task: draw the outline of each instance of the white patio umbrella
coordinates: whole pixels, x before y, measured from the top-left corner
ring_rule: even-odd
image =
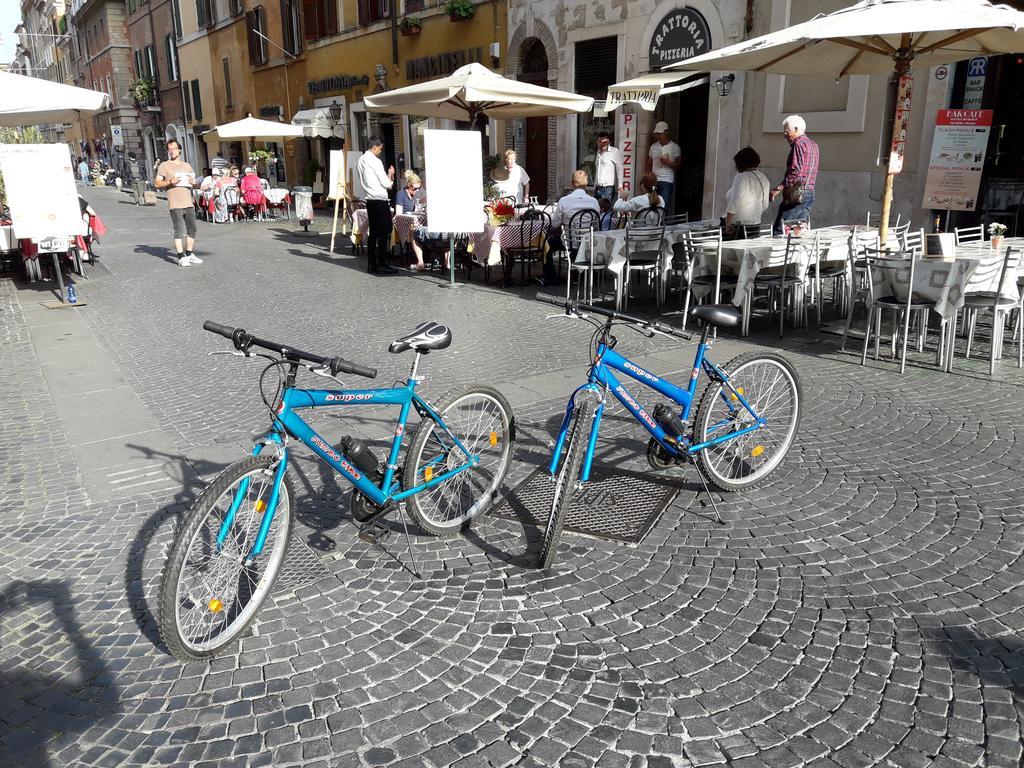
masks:
[[[70,122],[82,116],[102,110],[106,104],[108,96],[104,93],[51,81],[0,71],[0,125],[13,127]]]
[[[257,141],[274,142],[284,138],[295,138],[303,136],[303,127],[291,124],[254,118],[249,114],[246,118],[221,125],[203,134],[215,134],[221,139],[248,139],[253,142]]]
[[[915,66],[925,68],[975,57],[1024,51],[1024,13],[1004,5],[997,5],[985,0],[863,0],[853,6],[759,37],[688,59],[669,68],[685,70],[732,70],[798,75],[813,75],[837,78],[853,74],[907,73]],[[883,244],[887,233],[894,173],[889,171],[886,181],[880,233]]]
[[[496,119],[555,115],[588,111],[594,102],[592,98],[505,78],[475,62],[460,68],[447,77],[365,97],[364,103],[368,111],[421,116],[474,122],[480,112]]]

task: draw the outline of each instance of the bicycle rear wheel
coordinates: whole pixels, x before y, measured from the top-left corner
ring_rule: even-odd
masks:
[[[489,505],[497,493],[510,465],[514,438],[514,420],[511,407],[504,396],[494,388],[480,385],[444,398],[435,407],[448,429],[470,453],[479,457],[479,463],[430,489],[408,497],[409,510],[420,527],[431,534],[440,535],[460,530]],[[429,417],[418,425],[411,442],[403,473],[403,488],[412,489],[465,464],[468,460],[446,431]]]
[[[261,525],[272,491],[277,459],[272,456],[255,456],[236,463],[224,470],[196,502],[176,532],[162,573],[159,594],[159,626],[161,637],[173,655],[184,662],[217,656],[238,640],[254,619],[273,586],[285,557],[292,520],[294,493],[287,475],[281,484],[275,513],[261,554],[251,563],[245,563]],[[216,540],[225,516],[241,490],[242,498],[225,541],[219,549]]]
[[[733,491],[755,487],[763,483],[782,462],[792,445],[800,421],[802,396],[798,377],[788,361],[776,354],[744,353],[722,367],[732,386],[767,423],[761,428],[711,446],[697,453],[696,459],[707,478],[720,490]],[[725,385],[712,381],[703,393],[694,424],[693,444],[706,442],[752,425],[755,419],[741,404],[735,392]]]
[[[563,446],[559,469],[556,474],[556,481],[551,511],[543,539],[540,555],[540,567],[545,570],[551,566],[579,478],[582,460],[589,435],[590,415],[592,404],[588,399],[576,407]]]

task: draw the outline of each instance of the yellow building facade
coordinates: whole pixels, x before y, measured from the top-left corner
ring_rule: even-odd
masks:
[[[497,71],[503,69],[507,31],[506,0],[489,0],[476,4],[471,18],[453,20],[437,0],[399,0],[394,3],[399,15],[394,21],[385,15],[390,3],[341,0],[336,5],[330,0],[255,3],[245,0],[240,15],[218,21],[206,31],[212,92],[211,127],[248,116],[287,122],[299,111],[335,107],[337,137],[289,140],[269,146],[280,158],[279,181],[289,186],[315,181],[315,169],[326,167],[328,150],[341,148],[341,136],[346,150],[365,150],[367,136],[378,133],[385,141],[386,160],[404,168],[422,168],[422,135],[426,127],[454,127],[450,122],[366,113],[363,98],[381,90],[390,90],[444,76],[465,63],[478,62]],[[493,121],[488,128],[488,151],[494,153],[504,149],[504,125]],[[245,142],[227,146],[211,139],[229,159],[246,160],[249,148]],[[303,16],[312,7],[317,18]]]

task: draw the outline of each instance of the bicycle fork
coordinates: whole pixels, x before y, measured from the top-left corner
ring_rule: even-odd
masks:
[[[277,462],[274,466],[274,475],[269,499],[264,502],[261,498],[254,501],[256,512],[262,512],[263,516],[256,538],[244,562],[247,567],[262,553],[274,516],[279,498],[280,490],[288,464],[288,450],[276,439],[269,437],[257,442],[251,454],[258,457],[267,444],[273,444],[277,450]],[[236,517],[238,511],[247,498],[251,484],[251,477],[245,477],[241,481],[217,534],[217,551],[221,551]]]

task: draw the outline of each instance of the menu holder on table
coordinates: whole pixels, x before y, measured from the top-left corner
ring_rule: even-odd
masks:
[[[950,261],[954,260],[956,247],[955,238],[955,234],[951,233],[934,233],[925,235],[925,249],[924,254],[925,258],[936,259]]]

